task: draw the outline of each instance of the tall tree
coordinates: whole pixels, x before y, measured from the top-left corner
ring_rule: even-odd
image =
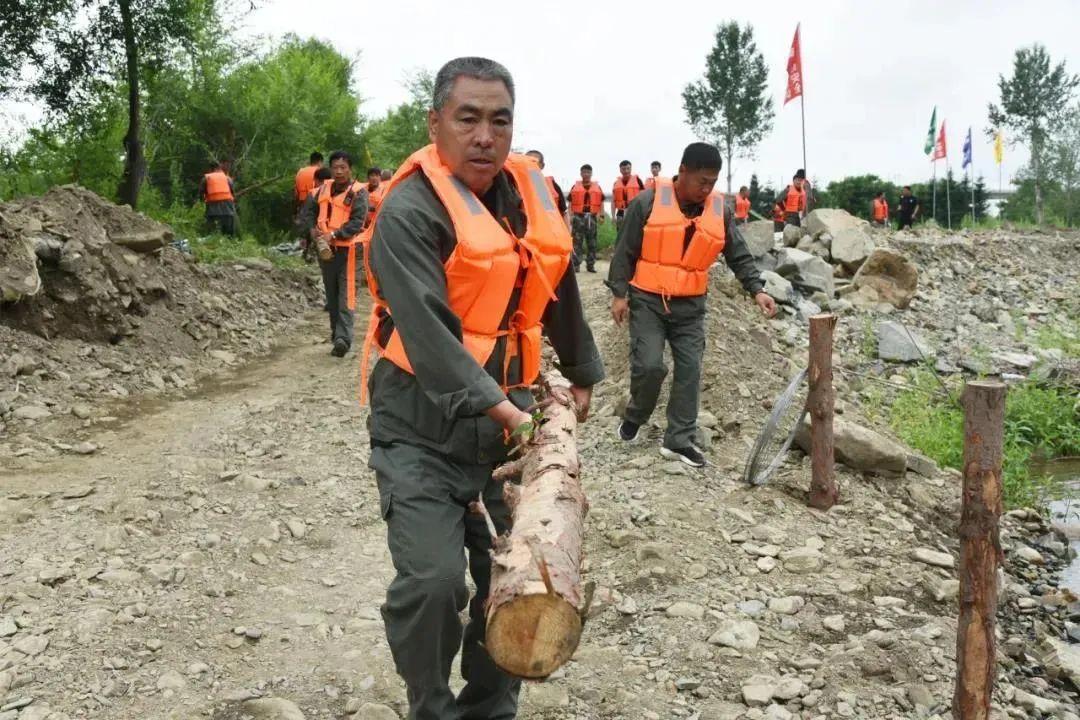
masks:
[[[732,161],[734,157],[753,157],[757,145],[771,129],[774,115],[773,102],[767,91],[768,73],[762,53],[757,49],[751,24],[741,29],[737,22],[731,21],[717,27],[714,46],[707,56],[704,76],[698,81],[688,84],[683,91],[683,103],[688,123],[700,137],[718,145],[724,153],[727,171],[727,193],[732,193]]]
[[[1063,196],[1064,213],[1062,218],[1067,226],[1073,226],[1080,217],[1080,207],[1078,207],[1080,184],[1080,105],[1073,107],[1063,122],[1055,131],[1049,143],[1047,155],[1049,176],[1060,185]]]
[[[26,2],[4,3],[0,9],[0,44],[6,48],[7,56],[0,63],[0,93],[7,95],[23,94],[39,98],[56,114],[65,115],[74,107],[88,102],[97,90],[115,74],[120,74],[126,81],[128,100],[128,124],[123,141],[125,161],[118,193],[121,201],[135,207],[145,173],[141,127],[141,84],[144,66],[162,61],[168,54],[191,38],[194,22],[200,14],[215,11],[212,0],[30,0]]]
[[[980,221],[987,216],[989,205],[988,192],[984,178],[981,174],[977,179],[974,188],[974,210],[976,221]]]
[[[409,101],[389,110],[385,116],[374,121],[366,128],[363,136],[373,162],[383,167],[396,168],[412,153],[429,142],[427,120],[427,114],[432,100],[434,79],[430,72],[422,70],[408,81]]]
[[[1049,130],[1065,119],[1070,111],[1069,105],[1080,78],[1067,72],[1064,60],[1052,68],[1050,57],[1044,46],[1036,44],[1029,48],[1022,48],[1016,51],[1012,77],[1007,79],[999,74],[1000,105],[989,103],[988,114],[991,127],[986,130],[991,137],[996,128],[1010,128],[1016,137],[1023,137],[1031,154],[1030,169],[1034,184],[1035,218],[1040,225],[1044,221],[1042,185],[1045,178],[1044,157]]]

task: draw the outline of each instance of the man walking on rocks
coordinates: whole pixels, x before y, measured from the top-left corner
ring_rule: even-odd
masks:
[[[911,229],[914,221],[918,216],[921,208],[917,197],[913,195],[910,186],[904,186],[899,200],[898,213],[898,230]]]
[[[589,272],[595,272],[595,264],[598,248],[598,224],[604,222],[603,206],[604,194],[597,183],[592,182],[593,167],[587,163],[580,167],[580,180],[572,187],[570,195],[571,223],[573,242],[573,270],[578,273],[583,257]]]
[[[705,465],[705,458],[694,442],[697,426],[701,368],[705,346],[704,320],[710,268],[721,252],[732,271],[765,314],[771,318],[777,310],[773,299],[763,291],[764,285],[750,253],[720,193],[712,193],[722,165],[718,149],[706,143],[694,143],[685,148],[678,174],[671,180],[659,178],[654,189],[646,190],[630,205],[618,237],[607,283],[614,296],[611,309],[615,322],[621,325],[629,318],[631,379],[630,398],[617,434],[625,442],[635,441],[655,408],[667,370],[663,358],[665,342],[670,344],[674,365],[674,376],[667,409],[667,426],[660,454],[697,468]]]
[[[369,287],[375,304],[369,336],[381,355],[370,376],[371,466],[375,471],[395,574],[381,609],[395,666],[407,685],[410,720],[510,720],[516,716],[519,682],[498,670],[485,649],[484,607],[489,589],[491,539],[483,517],[469,512],[469,504],[481,496],[498,533],[506,532],[510,513],[491,471],[506,457],[506,441],[530,437],[533,418],[522,409],[534,402],[527,388],[538,378],[543,333],[551,341],[564,375],[573,383],[570,395],[582,420],[587,413],[592,386],[603,378],[603,367],[582,308],[575,274],[569,271],[572,242],[535,161],[509,153],[514,123],[514,83],[505,67],[485,58],[468,57],[449,61],[436,75],[428,124],[432,144],[414,153],[399,169],[376,218],[369,248]],[[455,696],[449,686],[450,667],[460,646],[465,687]],[[469,606],[469,622],[463,634],[459,614],[468,603],[465,550],[477,592]]]
[[[330,155],[331,180],[325,181],[317,190],[312,202],[305,204],[302,226],[309,229],[310,236],[316,248],[323,277],[326,299],[326,308],[330,319],[332,348],[331,353],[336,357],[343,357],[353,344],[354,316],[348,305],[348,293],[350,264],[355,273],[355,263],[349,263],[349,255],[357,251],[350,243],[363,229],[369,205],[366,187],[352,178],[352,158],[347,152],[337,151]]]
[[[785,225],[801,226],[801,218],[807,207],[807,194],[804,186],[805,178],[797,172],[792,178],[792,182],[781,194],[778,201],[782,202],[785,214]]]

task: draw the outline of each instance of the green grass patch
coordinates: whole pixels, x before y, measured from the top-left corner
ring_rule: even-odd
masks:
[[[1047,459],[1080,454],[1080,403],[1069,390],[1041,386],[1029,381],[1009,387],[1006,405],[1003,469],[1004,499],[1007,507],[1039,506],[1051,488],[1049,479],[1034,475],[1030,468],[1033,456]],[[912,390],[902,392],[893,403],[889,416],[890,425],[900,438],[944,467],[961,469],[963,450],[963,412],[940,389],[936,379],[926,369],[914,372]]]
[[[218,234],[213,234],[205,237],[197,237],[190,240],[190,247],[193,254],[199,262],[213,264],[234,263],[245,258],[265,258],[277,267],[295,269],[305,268],[306,264],[300,256],[288,256],[273,252],[270,248],[259,243],[253,236],[245,235],[233,238]]]
[[[1038,347],[1044,349],[1060,349],[1067,357],[1080,357],[1080,319],[1074,318],[1063,318],[1041,326],[1035,331],[1035,341]]]
[[[614,247],[616,241],[617,233],[614,221],[608,218],[604,223],[598,225],[597,232],[598,249],[602,251]]]

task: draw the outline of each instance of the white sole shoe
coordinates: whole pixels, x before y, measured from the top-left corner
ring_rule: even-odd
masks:
[[[683,455],[665,447],[661,446],[660,451],[661,456],[667,459],[678,460],[691,467],[698,468],[704,467],[705,462],[698,463]]]

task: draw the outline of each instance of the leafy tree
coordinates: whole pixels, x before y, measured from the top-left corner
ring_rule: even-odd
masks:
[[[818,206],[841,208],[856,216],[871,220],[871,203],[877,192],[884,191],[890,207],[894,213],[898,203],[899,187],[872,174],[867,175],[851,176],[830,182],[824,192],[818,192]]]
[[[118,192],[122,201],[136,208],[140,189],[145,173],[141,120],[141,84],[144,67],[159,64],[177,47],[190,40],[195,19],[203,12],[214,12],[211,0],[32,0],[28,2],[5,3],[0,14],[0,43],[8,53],[0,65],[6,80],[0,83],[0,90],[6,94],[23,93],[40,98],[53,112],[63,114],[71,108],[91,100],[102,83],[107,83],[121,66],[127,94],[127,130],[123,139],[125,159]]]
[[[984,177],[980,175],[977,179],[974,188],[974,200],[975,218],[977,222],[982,220],[987,217],[989,208],[988,199],[988,192]]]
[[[683,92],[683,104],[688,123],[700,137],[716,144],[724,155],[727,171],[727,193],[732,193],[732,161],[734,157],[753,157],[756,146],[771,129],[774,113],[772,98],[768,93],[768,73],[762,53],[757,49],[751,24],[741,29],[737,22],[732,21],[719,25],[715,34],[715,45],[706,57],[706,66],[703,78],[686,86]]]
[[[1037,44],[1017,50],[1014,59],[1013,76],[1008,79],[999,74],[1000,105],[992,103],[988,105],[988,116],[992,127],[986,130],[991,136],[996,128],[1003,127],[1014,130],[1016,135],[1024,138],[1031,154],[1030,172],[1033,185],[1036,222],[1041,224],[1044,219],[1042,186],[1046,176],[1043,162],[1049,130],[1067,118],[1070,110],[1069,105],[1080,78],[1067,72],[1063,60],[1051,69],[1051,60],[1044,46]]]
[[[756,174],[752,174],[750,183],[748,187],[750,196],[751,208],[754,212],[766,219],[771,219],[773,202],[776,192],[770,185],[761,188],[758,178]]]
[[[1066,225],[1071,226],[1080,219],[1080,199],[1078,191],[1080,187],[1080,105],[1074,107],[1054,134],[1049,144],[1047,155],[1048,163],[1047,171],[1049,175],[1061,188],[1063,195],[1063,219]]]
[[[408,83],[410,100],[388,111],[385,116],[371,123],[364,132],[364,140],[373,163],[381,167],[396,168],[410,155],[418,149],[429,143],[427,119],[433,93],[434,79],[430,72],[421,69]]]

